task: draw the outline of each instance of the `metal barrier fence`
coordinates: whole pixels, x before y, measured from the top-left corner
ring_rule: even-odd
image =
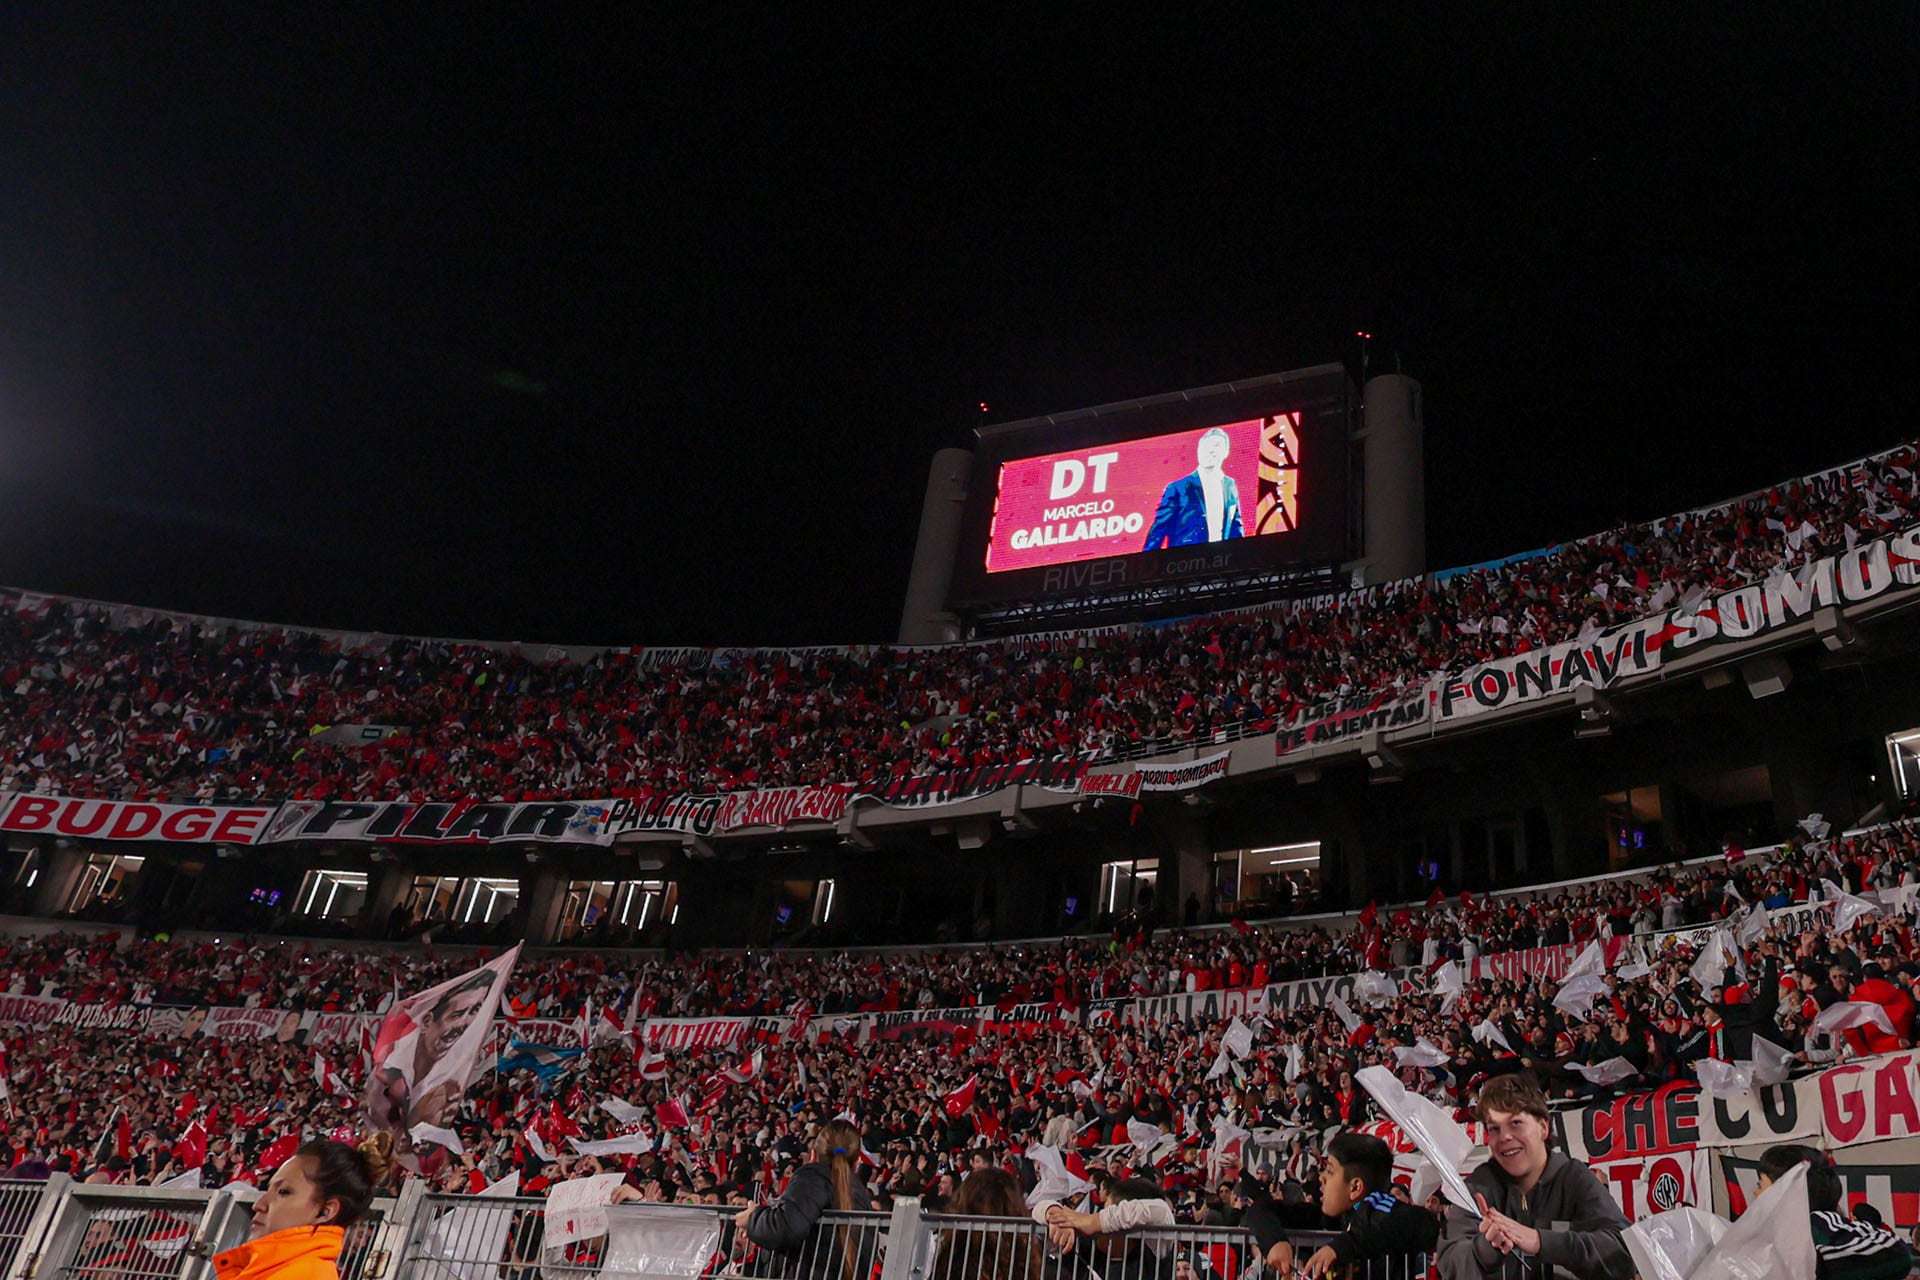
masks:
[[[481,1198],[467,1195],[426,1194],[410,1206],[411,1226],[404,1244],[399,1273],[406,1280],[582,1280],[603,1275],[638,1274],[660,1277],[736,1277],[746,1280],[873,1280],[883,1266],[890,1219],[885,1214],[828,1211],[790,1252],[753,1245],[735,1225],[736,1207],[624,1203],[571,1214],[560,1230],[549,1231],[545,1200],[518,1197]]]
[[[68,1182],[57,1188],[49,1184],[6,1275],[17,1280],[56,1276],[63,1280],[211,1280],[210,1254],[230,1243],[245,1239],[248,1209],[227,1193],[198,1190],[75,1184]]]
[[[342,1280],[586,1280],[631,1275],[690,1280],[1084,1280],[1262,1280],[1268,1273],[1251,1234],[1239,1226],[1155,1228],[1078,1240],[1065,1252],[1031,1219],[922,1215],[918,1201],[903,1198],[889,1214],[828,1212],[788,1250],[754,1245],[735,1225],[736,1207],[631,1203],[578,1210],[551,1231],[544,1199],[426,1193],[421,1183],[410,1183],[398,1200],[382,1200],[348,1230],[337,1266]],[[78,1185],[58,1176],[46,1183],[0,1183],[0,1280],[213,1280],[212,1255],[246,1241],[254,1195],[248,1192]],[[1421,1280],[1428,1272],[1429,1258],[1377,1259],[1351,1268],[1351,1280]],[[1330,1232],[1291,1232],[1296,1269],[1333,1237]]]

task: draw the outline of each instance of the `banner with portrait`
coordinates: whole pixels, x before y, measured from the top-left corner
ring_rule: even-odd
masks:
[[[488,964],[396,1002],[383,1018],[374,1048],[367,1086],[367,1119],[374,1128],[393,1133],[404,1151],[414,1126],[425,1124],[443,1128],[457,1107],[494,1028],[495,1017],[521,948],[517,946]]]

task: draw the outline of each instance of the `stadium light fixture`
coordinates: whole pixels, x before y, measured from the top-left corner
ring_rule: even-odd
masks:
[[[1601,691],[1591,685],[1580,685],[1574,691],[1574,702],[1577,712],[1577,722],[1574,734],[1576,739],[1589,739],[1610,736],[1616,718],[1613,704]]]
[[[1854,644],[1857,636],[1845,615],[1838,607],[1830,606],[1815,611],[1813,622],[1814,632],[1828,652],[1838,652]]]

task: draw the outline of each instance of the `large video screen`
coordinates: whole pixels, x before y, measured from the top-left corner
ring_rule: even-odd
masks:
[[[997,573],[1112,556],[1292,532],[1300,522],[1301,415],[1298,411],[1010,461],[1000,465],[997,497],[986,550],[985,570]]]
[[[983,429],[974,456],[948,599],[957,608],[1041,600],[1182,579],[1228,578],[1276,569],[1328,572],[1354,555],[1359,542],[1351,497],[1353,421],[1358,399],[1343,368],[1331,365],[1013,422]]]

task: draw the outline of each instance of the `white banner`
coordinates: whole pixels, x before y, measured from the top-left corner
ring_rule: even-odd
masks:
[[[1231,752],[1224,751],[1211,756],[1179,765],[1136,765],[1136,771],[1141,779],[1140,788],[1143,792],[1178,792],[1196,788],[1226,776]]]

